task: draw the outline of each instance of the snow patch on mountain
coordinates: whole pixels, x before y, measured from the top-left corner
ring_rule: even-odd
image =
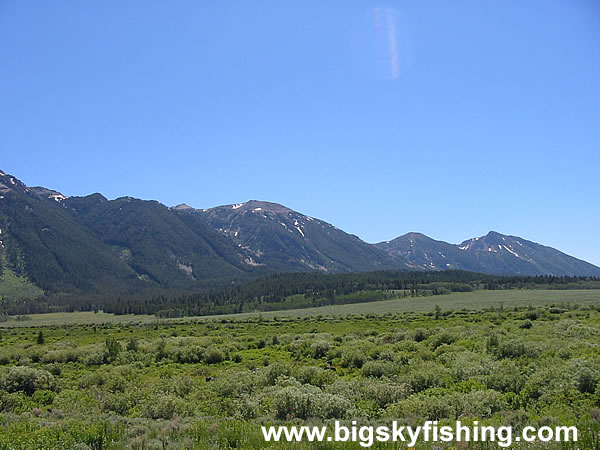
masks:
[[[68,197],[58,193],[56,194],[51,194],[47,197],[50,199],[52,199],[58,202],[60,202],[68,198]]]

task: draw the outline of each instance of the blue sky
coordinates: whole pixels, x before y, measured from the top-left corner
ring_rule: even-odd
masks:
[[[173,205],[184,202],[199,208],[259,199],[274,201],[329,222],[370,242],[388,240],[412,230],[454,243],[495,230],[539,242],[600,265],[599,149],[600,139],[600,5],[593,0],[553,1],[463,1],[399,2],[347,1],[158,2],[150,1],[6,1],[0,1],[0,168],[29,184],[54,188],[68,195],[84,195],[98,191],[110,198],[129,195]]]

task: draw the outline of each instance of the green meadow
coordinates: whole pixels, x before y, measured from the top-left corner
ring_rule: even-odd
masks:
[[[223,315],[202,316],[170,319],[158,319],[153,315],[119,315],[90,311],[67,313],[32,314],[21,317],[10,317],[5,321],[0,323],[0,327],[26,327],[81,324],[130,323],[173,322],[180,323],[195,322],[199,320],[210,320],[223,319],[244,320],[250,318],[262,317],[266,318],[281,317],[326,316],[344,316],[354,314],[380,314],[410,312],[431,312],[438,306],[444,311],[461,309],[474,310],[489,308],[508,308],[516,306],[535,306],[576,303],[581,305],[600,304],[600,289],[555,290],[523,289],[512,289],[510,290],[481,290],[470,292],[457,292],[440,296],[418,297],[408,297],[372,302],[337,305],[279,311],[257,312]]]
[[[118,316],[90,312],[36,315],[7,320],[0,331],[0,419],[0,449],[74,448],[95,449],[348,448],[361,448],[358,443],[268,444],[262,439],[261,424],[331,424],[334,420],[365,425],[389,424],[393,419],[412,426],[434,419],[442,425],[456,422],[512,426],[518,431],[525,426],[575,425],[581,431],[578,444],[547,444],[542,448],[597,448],[600,431],[600,290],[560,291],[482,291],[270,313],[157,320],[152,316]],[[417,448],[440,448],[438,444],[420,443]],[[468,448],[496,448],[473,442]],[[398,448],[402,445],[390,443],[376,448]],[[464,448],[453,444],[443,448]]]
[[[0,277],[0,299],[7,298],[18,301],[24,299],[33,299],[43,295],[44,291],[36,286],[24,277],[19,276],[13,272],[10,268],[5,265],[2,269],[2,274]]]

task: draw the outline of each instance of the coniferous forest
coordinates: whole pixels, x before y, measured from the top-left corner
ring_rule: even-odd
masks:
[[[3,314],[15,315],[52,312],[101,311],[117,314],[154,314],[158,317],[178,317],[292,309],[341,304],[368,302],[397,298],[439,295],[480,290],[533,289],[600,289],[600,279],[592,277],[568,277],[546,276],[527,277],[519,276],[503,277],[460,271],[428,272],[404,271],[383,271],[379,272],[340,274],[325,274],[317,272],[283,273],[273,274],[250,281],[209,286],[195,293],[121,296],[65,295],[44,296],[33,300],[3,301]]]

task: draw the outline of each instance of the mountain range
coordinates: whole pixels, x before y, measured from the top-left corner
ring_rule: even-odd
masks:
[[[270,272],[317,271],[330,273],[387,270],[440,270],[457,269],[491,274],[514,275],[600,276],[600,268],[551,248],[517,237],[493,232],[456,244],[437,241],[419,233],[409,233],[390,241],[370,244],[324,221],[300,213],[279,204],[256,200],[206,209],[196,209],[183,204],[170,208],[158,202],[126,197],[110,200],[97,193],[81,197],[69,197],[46,187],[29,187],[13,176],[0,170],[0,295],[19,296],[14,286],[33,286],[47,293],[84,293],[88,295],[127,295],[178,292],[256,277]]]

